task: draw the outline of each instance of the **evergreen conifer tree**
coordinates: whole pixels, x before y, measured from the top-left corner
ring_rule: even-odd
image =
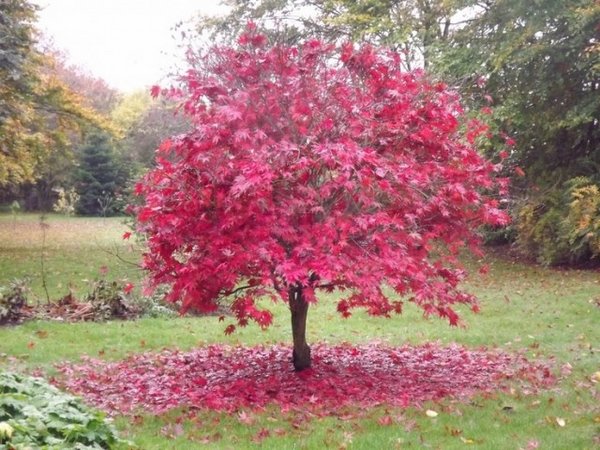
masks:
[[[116,200],[120,189],[124,184],[127,178],[119,164],[110,139],[106,134],[94,133],[87,138],[80,155],[79,168],[76,174],[75,186],[80,197],[77,207],[77,213],[84,215],[112,215],[116,212]]]

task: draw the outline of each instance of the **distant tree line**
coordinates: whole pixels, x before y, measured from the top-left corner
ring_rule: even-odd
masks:
[[[0,115],[0,205],[13,205],[16,201],[23,210],[50,211],[55,210],[86,215],[110,215],[122,213],[134,179],[153,165],[154,150],[162,139],[185,127],[185,121],[174,113],[175,105],[153,100],[148,92],[142,91],[125,95],[110,87],[105,81],[69,64],[60,50],[44,46],[43,39],[36,27],[36,6],[27,0],[10,0],[0,3]]]
[[[199,19],[194,30],[185,33],[192,46],[201,42],[232,43],[250,20],[277,42],[297,43],[312,37],[335,43],[353,41],[388,46],[403,54],[406,69],[422,67],[461,94],[471,116],[485,119],[498,142],[513,144],[504,165],[505,174],[512,179],[512,194],[506,206],[514,220],[509,227],[486,232],[489,242],[512,242],[526,254],[546,264],[591,262],[600,255],[600,46],[597,25],[600,21],[600,4],[594,0],[351,0],[229,0],[230,11],[226,16]],[[177,105],[155,102],[144,92],[123,97],[100,80],[67,65],[58,52],[42,51],[36,46],[35,7],[26,0],[14,0],[0,3],[0,34],[8,37],[0,45],[0,203],[22,200],[27,208],[49,209],[56,198],[56,187],[78,189],[81,214],[101,214],[101,207],[87,198],[109,193],[115,202],[111,213],[119,212],[119,197],[126,193],[131,180],[153,164],[154,150],[164,137],[182,132],[188,125],[173,112]],[[102,162],[113,180],[92,182],[90,160],[93,145],[112,162]],[[492,144],[481,150],[500,163],[500,147]]]

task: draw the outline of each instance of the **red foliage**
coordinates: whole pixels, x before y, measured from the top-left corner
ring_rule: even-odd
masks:
[[[132,283],[128,282],[123,287],[123,292],[126,294],[130,294],[133,290],[135,286]]]
[[[320,344],[313,347],[313,368],[294,373],[289,363],[290,349],[283,346],[261,347],[233,347],[213,345],[186,353],[166,350],[157,354],[148,353],[132,356],[120,362],[108,362],[90,359],[79,365],[65,364],[60,367],[62,385],[108,413],[132,414],[139,410],[159,414],[176,407],[193,407],[230,412],[247,408],[258,409],[270,404],[279,405],[284,411],[296,408],[326,414],[334,413],[346,406],[367,407],[382,404],[405,406],[448,396],[462,398],[478,392],[502,389],[510,381],[525,378],[528,384],[536,386],[552,383],[553,379],[547,368],[529,363],[524,357],[482,350],[469,350],[460,346],[440,347],[432,344],[418,347],[407,346],[395,348],[372,344],[359,346],[344,345],[330,346]]]
[[[398,54],[366,46],[357,48],[348,43],[339,49],[313,40],[300,47],[270,46],[252,27],[239,40],[239,48],[214,48],[207,55],[193,56],[192,67],[183,78],[185,89],[170,89],[171,95],[185,98],[182,108],[195,125],[185,136],[173,137],[160,147],[156,166],[135,188],[143,203],[137,210],[138,230],[149,237],[143,265],[151,272],[151,283],[173,285],[169,300],[181,300],[184,311],[191,307],[201,311],[214,311],[221,298],[232,296],[237,323],[243,327],[251,320],[266,328],[271,322],[271,313],[258,309],[253,300],[264,295],[287,302],[289,289],[301,289],[306,302],[316,302],[316,290],[345,290],[349,295],[340,297],[338,311],[348,317],[352,308],[363,307],[371,314],[386,316],[401,311],[401,303],[392,301],[380,288],[385,284],[422,307],[426,315],[437,314],[456,326],[459,318],[451,306],[459,302],[475,306],[476,299],[457,288],[465,273],[454,256],[466,246],[477,252],[479,240],[474,231],[481,224],[503,225],[508,219],[488,193],[505,190],[505,182],[493,179],[498,168],[480,156],[472,143],[488,129],[480,123],[469,123],[465,136],[461,135],[462,110],[458,97],[441,83],[431,82],[422,72],[401,72]]]

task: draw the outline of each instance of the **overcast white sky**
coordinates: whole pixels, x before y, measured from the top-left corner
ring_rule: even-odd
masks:
[[[70,62],[107,81],[109,85],[125,92],[145,88],[160,81],[176,63],[183,61],[183,53],[177,50],[177,42],[173,37],[173,28],[179,21],[186,21],[198,14],[216,14],[224,9],[219,5],[219,0],[34,0],[41,8],[38,15],[38,28],[52,40],[57,48],[66,52]]]

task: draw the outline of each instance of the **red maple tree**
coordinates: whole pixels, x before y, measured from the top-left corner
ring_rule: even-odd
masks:
[[[270,44],[251,25],[235,47],[218,47],[203,55],[192,55],[192,67],[183,78],[186,88],[169,90],[169,94],[183,96],[182,108],[195,125],[187,134],[166,140],[160,147],[156,167],[136,186],[143,203],[137,210],[138,229],[149,238],[144,259],[152,284],[171,284],[170,300],[182,302],[182,309],[215,310],[220,302],[229,299],[238,324],[244,326],[251,320],[266,328],[272,323],[272,314],[255,303],[261,296],[287,302],[291,312],[294,366],[298,371],[310,366],[311,360],[305,334],[308,305],[317,301],[317,291],[344,291],[337,301],[337,310],[346,318],[352,308],[365,307],[370,314],[384,316],[401,312],[403,298],[420,305],[426,315],[446,317],[453,326],[459,321],[453,305],[461,302],[477,308],[476,299],[457,287],[465,274],[456,257],[462,247],[478,248],[477,226],[505,224],[507,218],[491,195],[503,190],[503,183],[494,178],[496,166],[480,157],[473,143],[486,128],[465,124],[459,98],[443,84],[431,81],[421,72],[402,72],[398,55],[390,51],[349,44],[338,47],[314,40],[297,47]],[[396,292],[391,299],[383,289],[386,285]]]

